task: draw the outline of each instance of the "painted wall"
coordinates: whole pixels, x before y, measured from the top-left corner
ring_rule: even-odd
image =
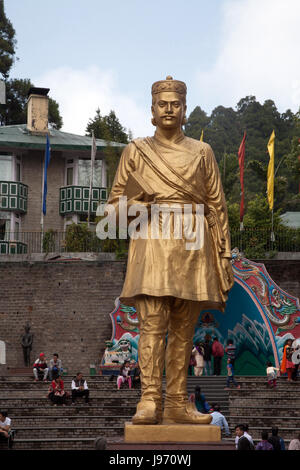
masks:
[[[195,329],[194,344],[204,340],[206,335],[216,336],[226,349],[227,339],[232,339],[236,348],[235,375],[266,375],[266,364],[269,360],[278,368],[280,365],[284,343],[289,338],[300,339],[300,308],[298,299],[282,290],[271,278],[263,264],[253,262],[242,257],[238,252],[233,252],[233,267],[235,278],[235,284],[230,292],[224,313],[216,310],[207,310],[200,312],[198,321]],[[117,301],[115,310],[111,313],[112,327],[112,337],[102,361],[102,370],[107,373],[117,362],[122,363],[123,357],[127,359],[137,360],[138,324],[134,308],[121,305]],[[226,375],[226,354],[222,362],[222,374]]]

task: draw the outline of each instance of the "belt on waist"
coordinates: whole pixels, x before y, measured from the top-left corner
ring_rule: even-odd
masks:
[[[165,203],[170,205],[175,204],[186,205],[184,204],[191,205],[192,205],[192,212],[195,213],[196,211],[195,207],[196,205],[197,204],[203,204],[204,208],[204,215],[206,216],[208,215],[210,211],[208,206],[204,203],[197,203],[196,202],[192,200],[172,199],[156,199],[155,203],[158,204],[163,204]]]

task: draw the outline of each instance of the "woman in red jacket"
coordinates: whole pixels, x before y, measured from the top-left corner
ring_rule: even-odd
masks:
[[[288,377],[288,382],[292,382],[292,374],[295,367],[295,364],[291,361],[293,350],[291,346],[292,346],[293,341],[292,339],[288,339],[285,344],[284,349],[283,356],[280,369],[282,374],[287,373]]]
[[[66,401],[68,394],[64,390],[64,383],[62,379],[61,379],[59,375],[57,378],[52,381],[49,390],[48,397],[56,407],[57,404],[61,404],[64,406],[66,405]]]

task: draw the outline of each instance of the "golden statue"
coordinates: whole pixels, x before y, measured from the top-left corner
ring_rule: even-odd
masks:
[[[186,137],[182,131],[186,110],[186,84],[167,76],[166,80],[155,82],[152,87],[152,122],[156,129],[154,136],[133,140],[123,151],[108,202],[113,205],[118,214],[119,198],[128,192],[128,179],[137,174],[139,182],[144,181],[146,189],[128,201],[128,207],[138,203],[150,211],[153,204],[191,205],[194,218],[196,205],[204,204],[204,242],[202,248],[186,250],[186,237],[154,238],[131,238],[126,276],[120,299],[122,303],[136,307],[140,325],[138,357],[141,374],[141,399],[132,420],[133,424],[186,423],[195,424],[209,424],[212,416],[199,413],[188,400],[187,389],[187,373],[192,349],[195,326],[201,310],[211,308],[223,311],[229,290],[233,285],[230,242],[226,205],[217,164],[212,149],[208,144]],[[166,372],[166,392],[164,410],[162,404],[162,378],[164,367]],[[171,217],[174,224],[175,218],[172,212]],[[151,221],[147,226],[150,232]]]

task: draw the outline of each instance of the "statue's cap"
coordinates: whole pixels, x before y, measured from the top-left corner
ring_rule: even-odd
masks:
[[[152,95],[163,92],[173,91],[183,95],[186,96],[187,90],[186,84],[184,82],[176,80],[173,80],[173,77],[167,75],[166,80],[164,80],[158,81],[152,84]]]

